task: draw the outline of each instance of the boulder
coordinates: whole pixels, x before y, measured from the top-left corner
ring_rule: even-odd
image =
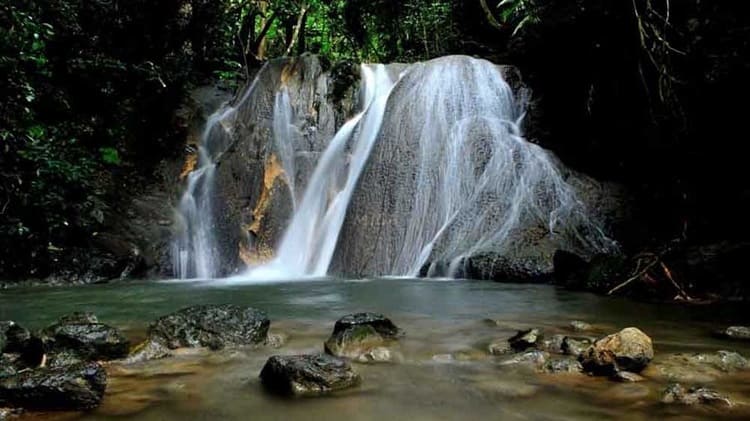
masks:
[[[541,330],[535,328],[527,330],[520,331],[515,335],[507,340],[512,348],[517,351],[523,351],[529,348],[534,348],[542,344],[543,336]]]
[[[344,389],[350,388],[359,384],[361,380],[360,376],[354,371],[349,363],[344,359],[324,354],[317,355],[273,356],[267,361],[260,374],[261,381],[267,389],[274,393],[290,396],[316,396]]]
[[[541,264],[537,258],[531,258],[533,257],[512,259],[500,253],[485,252],[470,256],[463,262],[461,277],[470,279],[491,280],[497,282],[530,283],[537,283],[546,282],[549,278],[548,271],[540,269]]]
[[[373,327],[378,333],[387,338],[394,339],[399,335],[400,331],[396,325],[391,320],[380,314],[370,313],[358,313],[345,316],[337,321],[334,327],[333,335],[334,334],[350,329],[357,326],[366,325]]]
[[[646,367],[653,358],[654,354],[651,338],[637,328],[631,327],[598,340],[583,353],[580,358],[585,370],[598,375],[611,375],[621,370],[639,373]]]
[[[244,307],[229,304],[225,305],[202,305],[185,308],[174,313],[162,317],[149,326],[149,340],[158,342],[170,349],[202,347],[208,347],[212,349],[221,349],[228,346],[236,346],[262,344],[266,341],[270,322],[265,313],[251,307]]]
[[[728,397],[724,396],[713,390],[703,387],[693,387],[688,389],[677,383],[668,386],[662,395],[661,402],[666,404],[701,405],[706,405],[722,407],[730,407],[734,405]]]
[[[61,317],[57,324],[51,326],[42,331],[41,337],[45,348],[52,356],[52,366],[58,366],[68,364],[76,360],[85,361],[118,359],[128,355],[130,344],[128,339],[116,328],[98,322],[97,317],[90,313],[73,313],[75,314]]]
[[[332,355],[349,358],[361,362],[391,361],[392,353],[386,348],[398,339],[399,330],[393,322],[382,315],[371,313],[360,313],[346,316],[336,322],[333,333],[324,344],[325,352]]]
[[[750,341],[750,327],[744,326],[731,326],[727,328],[718,332],[717,331],[717,336],[727,339],[742,340]]]
[[[548,373],[554,374],[569,373],[581,373],[583,370],[581,363],[575,359],[571,358],[563,358],[561,359],[555,359],[547,361],[544,365],[543,370]]]
[[[86,410],[96,408],[101,402],[106,388],[107,380],[106,372],[100,364],[91,362],[58,368],[43,368],[24,371],[11,376],[0,378],[0,406],[18,407],[37,410]]]

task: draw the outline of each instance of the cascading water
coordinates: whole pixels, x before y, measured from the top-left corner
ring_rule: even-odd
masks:
[[[295,175],[296,174],[295,163],[295,152],[294,147],[299,134],[294,123],[294,117],[289,94],[287,87],[282,87],[276,95],[274,104],[273,127],[273,134],[275,146],[284,171],[284,176],[291,196],[293,209],[296,209],[297,196]]]
[[[378,134],[389,95],[394,85],[384,65],[369,66],[363,65],[362,70],[362,95],[363,111],[343,125],[333,138],[321,157],[311,177],[303,198],[296,211],[279,247],[275,258],[269,263],[252,269],[238,278],[251,279],[288,279],[307,276],[326,276],[350,199]]]
[[[216,165],[219,159],[230,144],[230,132],[236,115],[237,107],[228,105],[222,107],[208,118],[198,146],[197,167],[187,176],[187,186],[180,200],[176,215],[177,234],[172,245],[173,270],[177,279],[210,279],[219,276],[219,249],[215,235],[214,197]],[[247,89],[237,104],[244,103],[257,85],[257,78]]]
[[[369,226],[356,223],[361,208],[352,209],[352,229],[379,233],[373,241],[383,252],[374,254],[369,273],[416,276],[428,263],[432,263],[429,273],[439,276],[453,276],[465,258],[487,251],[502,254],[510,250],[523,233],[541,227],[563,247],[579,251],[604,250],[612,246],[593,220],[571,186],[565,180],[558,164],[550,153],[523,138],[519,127],[527,104],[517,99],[498,67],[486,61],[462,57],[449,57],[411,66],[408,74],[399,83],[389,104],[376,149],[360,186],[362,198],[372,194],[372,189],[378,189],[378,195],[394,203],[390,209],[380,209],[381,216],[388,213],[388,224]],[[380,188],[376,184],[393,177],[393,182]],[[363,240],[345,237],[346,244]],[[392,171],[394,164],[404,166]],[[364,206],[373,208],[369,200]]]
[[[546,237],[552,250],[560,248],[584,254],[609,250],[615,245],[605,236],[567,179],[570,175],[549,152],[523,139],[520,127],[525,107],[502,76],[504,70],[488,62],[467,57],[448,57],[408,66],[398,78],[390,77],[386,65],[361,65],[360,112],[341,127],[326,146],[309,178],[297,169],[297,158],[310,152],[306,147],[310,127],[302,134],[300,125],[318,116],[316,106],[301,106],[300,98],[312,98],[310,104],[320,103],[308,94],[325,85],[302,75],[290,86],[286,82],[295,65],[267,75],[266,83],[275,83],[273,90],[260,96],[273,103],[272,139],[261,156],[281,164],[281,175],[289,190],[293,213],[271,261],[230,279],[255,281],[325,276],[332,268],[336,273],[414,276],[428,268],[429,276],[453,275],[470,256],[490,252],[516,259],[520,248],[549,263],[551,257],[526,236]],[[179,208],[183,228],[175,244],[175,266],[180,277],[210,278],[217,275],[217,240],[213,235],[213,187],[217,161],[226,148],[234,128],[255,127],[238,120],[237,112],[254,88],[257,78],[236,106],[225,108],[210,119],[200,148],[200,168],[192,173]],[[265,110],[263,103],[240,112],[246,118],[254,118],[247,110]]]

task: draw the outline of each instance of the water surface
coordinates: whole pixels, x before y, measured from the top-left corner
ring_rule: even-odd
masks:
[[[355,280],[326,279],[322,280],[250,285],[229,285],[216,282],[151,282],[63,288],[12,289],[0,292],[0,319],[11,319],[31,328],[42,328],[61,315],[74,311],[93,311],[104,322],[122,328],[135,342],[142,338],[150,320],[189,305],[233,303],[265,309],[272,321],[271,331],[289,337],[282,349],[265,348],[216,351],[184,351],[169,359],[128,366],[109,365],[110,381],[103,406],[90,414],[43,414],[44,419],[114,420],[132,418],[147,420],[197,419],[260,420],[315,419],[337,420],[426,419],[651,419],[656,417],[699,418],[720,416],[740,419],[750,416],[750,373],[728,374],[704,383],[729,395],[739,404],[732,410],[696,409],[662,406],[657,400],[669,380],[647,370],[645,383],[621,384],[582,375],[542,375],[527,368],[501,365],[502,357],[489,356],[484,349],[491,340],[510,337],[518,328],[541,327],[548,333],[569,333],[568,322],[581,319],[594,325],[593,336],[600,336],[630,326],[638,326],[655,340],[656,362],[675,352],[712,352],[725,348],[750,356],[749,345],[713,339],[709,332],[727,324],[747,323],[750,316],[731,306],[703,306],[655,305],[558,290],[549,286],[520,285],[465,281],[434,281],[399,279]],[[407,333],[397,350],[400,363],[371,365],[354,364],[364,379],[361,388],[324,398],[287,400],[266,395],[257,376],[269,355],[320,352],[336,320],[347,313],[373,310],[387,315]]]

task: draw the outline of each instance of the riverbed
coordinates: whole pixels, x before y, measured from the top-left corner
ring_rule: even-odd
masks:
[[[659,403],[661,393],[672,380],[658,370],[659,362],[676,353],[709,353],[729,349],[750,358],[750,344],[714,338],[710,332],[730,324],[748,324],[750,317],[740,306],[725,305],[703,306],[637,303],[623,299],[568,292],[544,285],[504,284],[461,280],[435,281],[408,279],[325,279],[252,284],[236,284],[217,281],[124,283],[63,288],[22,288],[0,291],[0,320],[13,320],[31,329],[43,328],[62,315],[75,311],[92,311],[102,322],[118,327],[135,343],[143,339],[150,321],[189,305],[228,303],[253,306],[266,312],[271,320],[271,333],[285,339],[284,345],[216,351],[200,350],[179,351],[171,358],[130,365],[108,363],[109,383],[102,407],[89,413],[33,414],[31,419],[247,420],[324,419],[328,420],[533,419],[631,419],[723,417],[741,419],[750,417],[750,371],[730,372],[715,376],[697,376],[694,384],[707,385],[732,398],[733,408],[697,408]],[[405,333],[396,350],[396,362],[376,364],[353,364],[363,379],[360,387],[322,398],[284,399],[266,394],[257,375],[270,355],[321,352],[336,320],[347,314],[366,311],[381,313],[393,320]],[[502,365],[505,357],[489,355],[486,348],[490,341],[511,337],[519,329],[542,328],[545,334],[573,334],[569,322],[580,319],[593,327],[583,334],[598,337],[635,325],[653,338],[656,357],[639,383],[619,383],[582,374],[543,374],[522,365]]]

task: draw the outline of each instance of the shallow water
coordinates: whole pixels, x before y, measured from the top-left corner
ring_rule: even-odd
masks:
[[[503,358],[488,355],[485,349],[490,340],[509,337],[518,329],[541,326],[547,334],[567,333],[570,320],[583,320],[595,325],[591,336],[600,336],[630,326],[638,326],[654,339],[656,355],[652,368],[675,352],[712,352],[726,348],[750,357],[750,345],[711,338],[710,331],[729,324],[747,324],[750,317],[741,307],[657,305],[558,290],[550,286],[514,285],[482,282],[387,279],[348,281],[332,279],[255,285],[219,285],[215,282],[179,282],[139,283],[48,289],[16,289],[0,292],[0,320],[11,319],[31,328],[41,328],[71,311],[93,311],[101,321],[122,328],[135,342],[142,338],[150,320],[189,305],[231,303],[249,305],[265,310],[272,320],[271,332],[288,335],[288,342],[278,350],[269,347],[211,352],[200,350],[180,352],[173,358],[128,366],[109,364],[110,381],[102,407],[87,414],[43,414],[33,416],[49,419],[107,420],[133,418],[146,420],[213,419],[329,419],[364,420],[387,419],[651,419],[657,417],[685,419],[723,416],[740,419],[750,417],[750,372],[698,378],[702,383],[728,395],[738,404],[732,409],[697,409],[659,405],[659,396],[669,380],[650,367],[644,374],[648,381],[634,384],[621,384],[582,375],[543,375],[523,367],[499,365]],[[354,366],[363,378],[362,387],[324,398],[287,400],[268,396],[262,389],[257,376],[269,355],[319,352],[335,321],[346,313],[372,311],[386,314],[407,333],[398,346],[399,363]]]

